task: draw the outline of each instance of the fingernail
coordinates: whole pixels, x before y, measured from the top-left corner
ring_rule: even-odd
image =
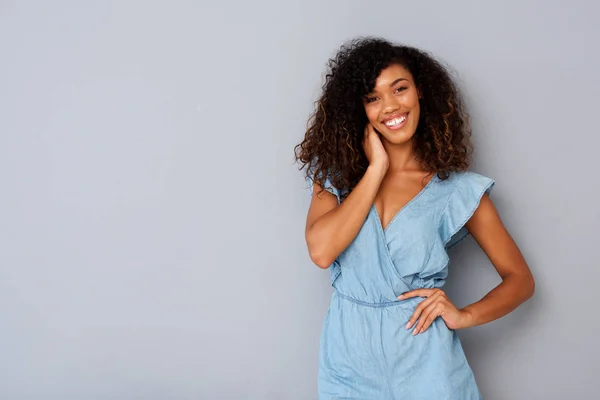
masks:
[[[411,322],[409,321],[406,326],[406,329],[409,329],[411,325]]]
[[[418,335],[418,333],[417,329],[415,329],[412,334],[414,337],[417,333]]]

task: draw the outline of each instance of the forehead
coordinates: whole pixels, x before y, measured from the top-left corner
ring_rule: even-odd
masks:
[[[376,80],[374,90],[379,88],[384,89],[392,84],[399,79],[405,79],[410,82],[414,81],[412,75],[407,69],[402,66],[397,64],[394,64],[382,70]]]

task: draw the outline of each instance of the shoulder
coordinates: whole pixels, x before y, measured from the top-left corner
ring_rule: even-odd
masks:
[[[463,194],[467,194],[473,191],[485,191],[491,189],[495,184],[494,180],[486,176],[470,171],[451,171],[446,179],[443,179],[436,176],[432,179],[437,179],[436,191],[441,198],[442,196],[444,200],[444,204],[453,197],[459,197]]]
[[[448,178],[444,182],[446,199],[444,208],[442,212],[440,225],[441,229],[441,233],[445,243],[450,247],[457,243],[465,237],[467,233],[464,227],[465,223],[470,219],[479,205],[484,194],[490,194],[495,184],[494,180],[481,174],[470,171],[452,172]]]
[[[453,183],[456,185],[460,184],[467,185],[472,184],[483,183],[487,183],[492,180],[492,179],[484,175],[471,171],[452,171],[449,175],[448,181]]]
[[[443,181],[442,185],[449,196],[448,201],[453,197],[457,197],[473,195],[476,197],[480,197],[485,191],[489,192],[495,184],[495,181],[489,177],[472,171],[451,171],[448,178]]]
[[[337,198],[338,204],[342,201],[346,191],[338,189],[333,183],[332,174],[330,170],[325,174],[319,174],[318,177],[315,173],[315,168],[312,164],[308,169],[305,177],[306,181],[309,191],[309,196],[312,196],[315,185],[319,182],[321,188],[327,191],[332,194]]]

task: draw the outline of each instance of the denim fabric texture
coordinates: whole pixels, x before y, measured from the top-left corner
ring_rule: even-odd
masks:
[[[397,296],[404,292],[420,288],[440,288],[445,284],[449,263],[448,249],[460,243],[469,234],[464,225],[474,213],[484,193],[489,193],[494,185],[494,180],[473,172],[453,172],[447,180],[441,180],[435,175],[418,195],[402,208],[384,230],[374,204],[370,210],[361,229],[353,241],[337,258],[330,267],[333,294],[321,333],[318,380],[319,400],[469,400],[482,398],[456,332],[447,328],[442,318],[436,318],[428,330],[415,336],[405,326],[422,297],[398,301]],[[341,201],[341,195],[328,178],[324,187]]]

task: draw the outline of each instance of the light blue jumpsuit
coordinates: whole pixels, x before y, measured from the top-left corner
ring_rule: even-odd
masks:
[[[491,191],[495,181],[473,172],[453,172],[446,181],[434,176],[420,193],[397,213],[384,231],[376,209],[372,206],[361,229],[354,240],[338,257],[330,267],[331,279],[334,290],[321,334],[318,381],[319,400],[460,400],[481,399],[481,395],[456,333],[448,328],[441,318],[437,318],[426,331],[415,336],[405,327],[416,306],[423,298],[396,300],[401,293],[419,288],[438,288],[444,285],[448,270],[449,258],[446,250],[458,243],[468,235],[465,224],[475,211],[483,194]],[[340,200],[340,193],[327,178],[324,187]]]

